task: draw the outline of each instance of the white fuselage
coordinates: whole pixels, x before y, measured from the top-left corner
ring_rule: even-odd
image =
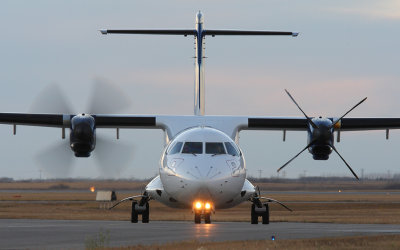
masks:
[[[254,186],[249,183],[246,179],[246,170],[244,158],[237,144],[228,136],[224,133],[216,129],[208,127],[194,127],[183,131],[170,141],[163,153],[160,162],[159,175],[146,188],[146,190],[152,198],[172,207],[191,207],[195,201],[209,202],[217,209],[232,207],[248,199],[254,192]]]
[[[239,118],[233,118],[233,123],[228,122],[229,118],[223,122],[217,117],[205,117],[205,96],[204,63],[205,52],[204,41],[205,36],[204,29],[204,18],[201,12],[196,14],[195,39],[195,80],[194,103],[194,116],[186,117],[167,117],[157,116],[157,127],[164,129],[166,136],[166,147],[160,161],[159,175],[147,185],[146,190],[150,197],[172,207],[193,207],[194,202],[208,203],[212,205],[213,209],[229,208],[247,200],[255,194],[255,188],[246,178],[246,170],[244,158],[237,144],[237,136],[242,124],[248,122]]]

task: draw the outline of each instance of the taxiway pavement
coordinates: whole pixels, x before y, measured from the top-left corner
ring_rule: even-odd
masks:
[[[276,240],[283,239],[313,238],[364,235],[391,234],[400,234],[400,226],[388,224],[341,224],[319,223],[299,223],[277,222],[266,225],[261,224],[255,225],[242,222],[218,222],[211,224],[195,224],[191,222],[152,221],[148,224],[133,224],[128,221],[99,221],[55,220],[15,219],[0,219],[0,249],[75,249],[84,248],[87,240],[94,239],[102,234],[109,238],[108,246],[132,246],[140,244],[160,244],[168,242],[175,242],[192,240],[205,241],[262,240],[275,236]]]

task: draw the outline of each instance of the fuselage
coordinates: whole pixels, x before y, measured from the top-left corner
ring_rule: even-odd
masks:
[[[243,192],[246,180],[246,172],[245,161],[242,153],[237,144],[227,135],[221,131],[210,127],[193,127],[185,130],[180,133],[174,138],[170,142],[166,147],[160,161],[159,176],[149,184],[146,189],[152,197],[169,206],[174,207],[191,207],[195,201],[209,202],[217,209],[232,207],[248,199],[248,196],[254,192],[254,188],[251,184],[250,190],[247,194]],[[154,187],[161,184],[158,190]]]

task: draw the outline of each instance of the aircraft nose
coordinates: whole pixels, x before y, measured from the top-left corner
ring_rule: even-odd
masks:
[[[185,199],[189,200],[194,198],[199,199],[217,200],[221,197],[227,194],[240,192],[240,190],[235,190],[242,187],[241,180],[239,177],[234,177],[230,168],[225,161],[221,161],[220,164],[206,165],[187,165],[177,172],[177,176],[179,179],[180,190],[186,190],[187,197]]]

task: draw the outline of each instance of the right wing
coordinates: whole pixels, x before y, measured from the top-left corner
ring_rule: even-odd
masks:
[[[166,30],[167,29],[150,29],[152,30],[146,29],[135,29],[123,30],[117,29],[119,30],[114,30],[110,29],[112,30],[100,30],[100,31],[103,35],[110,34],[138,34],[159,35],[185,35],[183,36],[192,35],[197,35],[197,31],[192,29],[186,29],[188,30],[182,29],[178,29],[174,30],[170,29]]]
[[[69,128],[71,119],[77,115],[73,114],[42,114],[20,113],[0,113],[0,124],[20,125],[35,126],[55,127],[64,128]],[[136,115],[92,115],[95,120],[96,128],[157,128],[156,123],[156,116]]]

